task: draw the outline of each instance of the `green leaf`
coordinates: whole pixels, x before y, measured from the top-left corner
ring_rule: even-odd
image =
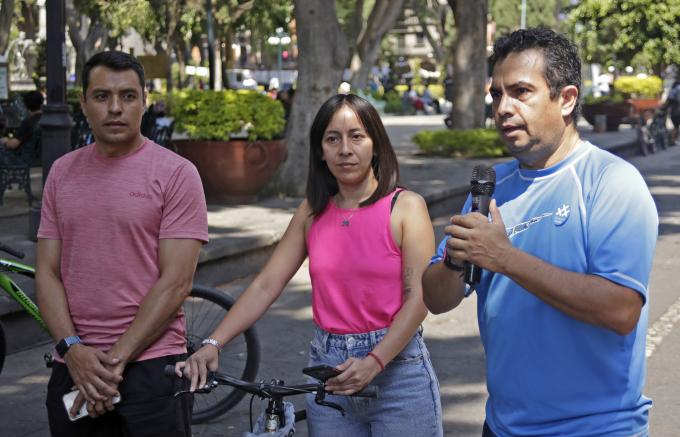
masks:
[[[213,140],[227,140],[239,136],[246,136],[249,140],[262,139],[270,139],[282,136],[285,125],[284,110],[280,102],[255,91],[233,90],[216,91],[206,90],[187,90],[172,93],[168,98],[168,109],[176,121],[176,129],[180,132],[186,132],[192,139]]]

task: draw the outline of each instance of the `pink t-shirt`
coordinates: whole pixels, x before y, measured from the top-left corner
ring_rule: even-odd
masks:
[[[390,326],[394,317],[403,304],[402,285],[402,264],[401,251],[394,241],[390,225],[391,201],[395,192],[368,206],[355,209],[340,209],[331,201],[322,214],[313,221],[307,237],[307,245],[312,291],[313,318],[317,326],[331,333],[342,334],[362,333],[382,329]]]
[[[77,333],[85,344],[107,351],[130,326],[144,297],[159,278],[158,251],[160,239],[188,238],[208,242],[207,209],[198,172],[190,162],[147,139],[140,149],[129,155],[118,158],[106,158],[99,154],[93,144],[67,154],[56,161],[50,171],[43,194],[41,220],[37,238],[62,240],[61,278],[65,288],[71,315]],[[137,361],[186,352],[184,330],[184,314],[180,311],[164,333],[138,357]]]

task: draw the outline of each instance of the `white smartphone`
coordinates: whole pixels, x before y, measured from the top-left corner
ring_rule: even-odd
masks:
[[[68,416],[71,421],[74,421],[86,416],[88,416],[87,406],[87,402],[84,402],[76,416],[71,416],[70,411],[76,398],[79,393],[79,390],[74,390],[63,395],[63,402]],[[115,396],[112,400],[113,404],[120,402],[121,398],[120,396]]]

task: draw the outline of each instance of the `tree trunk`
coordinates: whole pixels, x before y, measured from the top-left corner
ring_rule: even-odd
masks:
[[[413,5],[414,11],[423,32],[433,50],[434,58],[437,64],[441,63],[443,59],[443,43],[444,37],[443,28],[440,27],[438,22],[433,23],[436,25],[438,33],[438,38],[435,38],[428,26],[429,17],[428,10],[432,6],[427,4],[424,0],[416,0]],[[439,9],[435,9],[436,14],[440,14],[439,13]],[[438,15],[436,19],[440,19]]]
[[[214,59],[214,90],[223,90],[223,81],[222,81],[224,74],[223,59],[223,55],[224,51],[221,46],[222,46],[222,42],[221,37],[217,36],[214,43],[214,51],[216,55]]]
[[[355,76],[353,83],[355,89],[365,89],[368,82],[368,77],[378,57],[382,40],[385,34],[392,29],[402,12],[405,0],[376,0],[364,30],[360,38],[357,49],[358,54],[361,61],[361,65]]]
[[[174,79],[172,73],[172,61],[171,57],[173,50],[173,46],[168,46],[167,53],[167,61],[165,74],[166,76],[166,92],[171,92],[174,88]]]
[[[3,0],[0,4],[0,55],[5,55],[9,44],[9,36],[13,17],[14,9],[14,0]]]
[[[348,49],[348,63],[347,67],[351,68],[352,59],[356,54],[357,45],[359,40],[359,37],[363,28],[364,23],[363,16],[364,0],[356,0],[352,17],[346,32]]]
[[[454,129],[470,129],[484,126],[484,89],[487,78],[486,35],[487,0],[472,1],[448,1],[452,6],[456,24],[457,34],[453,59],[453,90],[452,117]]]
[[[233,44],[233,36],[231,31],[223,34],[221,38],[222,44],[218,46],[222,64],[221,67],[220,72],[222,83],[222,87],[226,89],[230,88],[229,78],[228,80],[227,70],[234,68],[233,55],[232,42]]]
[[[98,51],[102,50],[106,45],[108,37],[108,31],[101,21],[92,24],[92,20],[80,14],[74,7],[72,0],[65,1],[66,20],[68,27],[69,36],[76,52],[76,85],[82,85],[82,68],[87,60]]]
[[[30,3],[25,0],[21,1],[21,9],[22,23],[21,28],[25,33],[27,39],[35,40],[37,35],[38,25],[37,9],[37,5],[33,3]]]
[[[154,50],[156,51],[156,55],[164,55],[168,60],[165,71],[166,87],[167,92],[171,92],[174,87],[170,57],[172,48],[169,46],[166,48],[160,40],[157,40],[154,45]]]
[[[298,84],[293,102],[287,130],[287,160],[280,169],[275,185],[276,189],[292,196],[304,196],[307,176],[309,153],[309,131],[316,112],[323,102],[336,93],[348,56],[346,39],[337,19],[335,3],[324,0],[294,0],[294,15],[297,23],[298,39]]]
[[[189,60],[188,50],[186,46],[186,41],[182,38],[178,38],[175,48],[175,52],[177,57],[178,67],[178,89],[183,89],[186,85],[186,80],[185,69],[188,58]]]

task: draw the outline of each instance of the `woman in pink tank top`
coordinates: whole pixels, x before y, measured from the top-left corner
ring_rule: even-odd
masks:
[[[379,386],[379,399],[370,399],[329,396],[329,400],[341,405],[347,413],[343,416],[333,409],[317,406],[312,397],[308,398],[307,417],[310,435],[322,437],[371,436],[442,436],[442,428],[439,386],[419,327],[428,312],[423,302],[421,279],[434,247],[433,230],[425,202],[418,194],[397,188],[398,174],[397,159],[378,113],[367,101],[354,95],[339,94],[325,102],[316,115],[310,133],[310,159],[306,198],[300,205],[268,262],[211,336],[208,343],[177,368],[178,375],[192,376],[192,390],[205,383],[207,370],[217,370],[219,348],[253,324],[266,312],[308,256],[312,287],[312,303],[315,326],[310,349],[309,365],[327,364],[341,372],[327,381],[327,389],[339,394],[351,394],[370,384]]]

